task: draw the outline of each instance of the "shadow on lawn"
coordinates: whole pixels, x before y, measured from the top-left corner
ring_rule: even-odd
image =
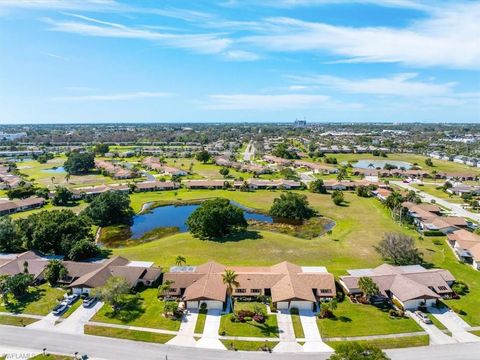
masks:
[[[274,336],[279,334],[279,330],[278,326],[272,326],[266,323],[261,324],[253,321],[251,322],[247,322],[244,324],[254,327],[258,328],[264,337],[269,337]]]
[[[7,302],[4,306],[7,311],[15,314],[22,313],[29,304],[37,301],[43,296],[46,291],[44,289],[36,288],[34,290],[30,290],[26,295],[19,299],[14,299]]]
[[[232,242],[236,242],[244,240],[255,240],[263,238],[263,237],[260,233],[256,231],[252,231],[248,230],[243,232],[232,234],[228,236],[221,238],[212,239],[211,241],[212,241],[220,243]]]
[[[105,313],[105,316],[109,318],[119,320],[124,323],[128,323],[138,318],[145,313],[145,309],[142,307],[143,301],[142,297],[136,296],[132,296],[125,298],[122,302],[120,307],[116,309],[112,309],[112,311]]]

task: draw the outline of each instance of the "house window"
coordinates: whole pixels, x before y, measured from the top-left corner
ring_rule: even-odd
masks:
[[[246,293],[246,289],[242,288],[237,288],[236,290],[235,288],[235,293]]]
[[[330,294],[331,292],[331,290],[329,289],[320,289],[320,293],[323,294]]]
[[[251,293],[261,293],[261,289],[251,289]]]
[[[176,293],[177,289],[175,288],[171,288],[167,291],[171,293]]]

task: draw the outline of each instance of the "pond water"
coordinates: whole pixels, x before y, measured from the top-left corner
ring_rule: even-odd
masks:
[[[383,169],[386,164],[397,166],[397,168],[402,168],[402,167],[408,170],[412,167],[412,164],[411,164],[407,162],[391,160],[375,160],[368,159],[364,160],[360,160],[352,164],[353,168],[370,169],[375,169],[379,168]]]
[[[65,170],[63,166],[58,166],[60,167],[54,167],[46,169],[41,170],[42,172],[55,173],[65,173]]]
[[[180,232],[186,232],[187,230],[186,222],[191,213],[201,205],[198,204],[193,204],[189,205],[170,205],[157,207],[134,217],[132,226],[131,227],[131,239],[137,239],[141,237],[146,233],[160,227],[178,227]],[[232,202],[235,205],[243,209],[245,218],[248,220],[254,220],[271,223],[274,221],[270,216],[254,212],[236,203]]]

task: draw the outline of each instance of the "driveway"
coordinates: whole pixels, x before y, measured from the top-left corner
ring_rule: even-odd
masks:
[[[480,338],[472,334],[467,331],[470,327],[467,323],[454,312],[447,308],[441,308],[429,307],[428,311],[448,329],[452,332],[452,337],[459,342],[480,342]]]
[[[305,339],[305,343],[303,346],[303,350],[306,352],[333,352],[334,350],[329,346],[323,342],[318,328],[315,315],[313,311],[307,310],[300,310],[300,317],[304,333]]]
[[[97,301],[93,306],[89,308],[85,308],[81,305],[67,318],[55,327],[55,330],[66,333],[77,334],[84,334],[84,326],[96,313],[103,306],[103,302]],[[81,301],[80,299],[76,301]]]
[[[54,315],[53,313],[50,313],[44,317],[40,320],[31,324],[26,326],[26,327],[34,329],[53,330],[54,330],[55,326],[55,322],[59,319],[59,316]]]
[[[291,316],[288,310],[282,310],[277,313],[277,320],[279,331],[279,337],[280,341],[278,345],[274,347],[273,352],[295,352],[302,351],[302,346],[296,342],[294,330]]]
[[[187,311],[182,318],[182,321],[178,332],[179,334],[166,343],[169,345],[175,345],[182,346],[195,347],[197,343],[194,337],[196,323],[198,318],[198,313],[197,309],[192,311]]]
[[[431,202],[431,200],[435,200],[436,203],[448,209],[456,216],[472,219],[480,223],[480,214],[473,213],[467,210],[462,208],[459,204],[454,204],[449,202],[444,199],[439,198],[435,196],[433,196],[410,185],[399,181],[391,181],[390,183],[398,186],[408,190],[412,190],[419,194],[424,202]]]
[[[221,310],[208,310],[206,318],[203,336],[197,341],[196,346],[198,347],[212,349],[226,349],[222,342],[219,340],[219,336],[218,332],[220,327],[221,315]]]
[[[456,343],[458,342],[453,338],[444,333],[438,328],[433,324],[427,324],[420,320],[413,312],[407,311],[407,314],[425,330],[429,336],[430,340],[430,345],[438,345]]]

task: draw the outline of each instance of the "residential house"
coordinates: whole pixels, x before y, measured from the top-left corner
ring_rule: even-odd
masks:
[[[480,236],[463,229],[452,232],[447,235],[449,245],[451,246],[454,252],[459,259],[464,262],[472,265],[475,270],[480,270]]]
[[[144,181],[146,182],[141,182],[135,183],[136,191],[141,192],[151,191],[166,190],[171,190],[178,189],[180,185],[178,183],[170,181]]]
[[[323,299],[330,299],[336,296],[334,277],[324,267],[302,267],[288,262],[284,262],[268,267],[252,267],[226,266],[212,261],[198,266],[176,266],[171,268],[169,272],[164,274],[163,281],[173,281],[167,295],[178,298],[186,302],[188,309],[198,309],[204,302],[208,309],[223,309],[227,299],[227,286],[223,283],[222,276],[228,268],[236,273],[239,285],[234,288],[232,296],[238,298],[255,298],[260,295],[271,297],[273,304],[279,309],[289,309],[294,308],[311,310],[315,309],[318,302]]]
[[[246,181],[250,189],[271,189],[275,188],[276,189],[280,188],[289,189],[297,189],[303,187],[302,183],[298,181],[281,179],[275,180],[267,180],[251,178]]]
[[[356,296],[363,295],[359,285],[360,277],[370,277],[377,286],[379,290],[379,296],[391,301],[398,306],[407,310],[415,310],[421,305],[432,306],[436,304],[437,300],[444,298],[450,298],[453,294],[451,286],[455,280],[453,276],[448,270],[438,269],[426,269],[420,265],[402,266],[393,266],[388,264],[384,264],[372,269],[365,269],[347,270],[349,275],[339,277],[339,282],[349,296]]]
[[[29,197],[29,198],[17,200],[10,200],[0,201],[0,216],[33,209],[42,207],[46,201],[42,198],[38,197]]]
[[[86,187],[74,188],[69,189],[72,193],[74,199],[80,199],[86,196],[94,196],[110,191],[120,191],[126,193],[130,192],[130,187],[126,184],[110,184],[106,185],[102,185]]]

